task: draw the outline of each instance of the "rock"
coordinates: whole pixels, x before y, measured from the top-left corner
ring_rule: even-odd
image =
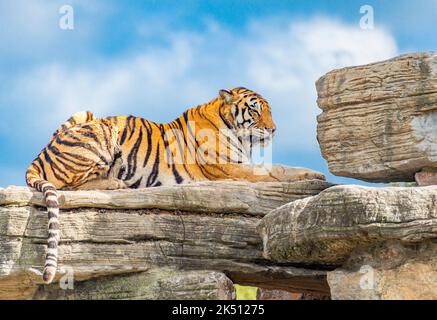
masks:
[[[421,300],[426,299],[433,300],[437,299],[437,243],[429,241],[418,245],[402,245],[397,242],[388,242],[368,248],[362,248],[353,253],[347,263],[341,268],[334,271],[328,272],[328,280],[331,290],[331,299],[354,300]]]
[[[299,300],[303,297],[301,293],[294,293],[286,291],[280,290],[265,289],[259,288],[257,291],[256,300]]]
[[[262,241],[256,229],[261,216],[266,213],[269,207],[289,201],[327,186],[327,182],[313,181],[289,183],[248,184],[228,181],[215,184],[205,184],[143,190],[96,191],[80,191],[60,192],[62,200],[61,219],[61,241],[59,247],[59,271],[63,268],[72,269],[77,281],[141,272],[167,267],[183,271],[202,271],[209,270],[223,273],[235,283],[260,287],[302,292],[329,293],[325,271],[314,266],[310,268],[298,265],[279,265],[263,258]],[[41,272],[46,249],[47,219],[45,208],[37,206],[41,204],[41,194],[25,188],[7,188],[0,191],[0,248],[0,298],[31,298],[41,283]],[[170,209],[181,206],[184,211]],[[56,281],[62,277],[63,272],[59,272]],[[175,195],[175,200],[171,201],[171,195]]]
[[[293,182],[272,182],[254,183],[235,181],[225,181],[203,182],[181,185],[156,187],[152,188],[119,190],[71,191],[58,191],[60,199],[60,207],[65,209],[80,208],[135,209],[152,209],[175,210],[197,212],[230,213],[240,213],[263,216],[272,209],[294,200],[317,194],[321,191],[333,185],[323,180],[306,180]],[[0,206],[11,205],[23,206],[30,205],[44,206],[41,193],[26,187],[16,187],[12,186],[5,189],[0,189]]]
[[[329,300],[331,296],[326,294],[310,293],[296,293],[280,290],[275,290],[259,288],[257,291],[257,295],[256,299],[259,300]]]
[[[424,170],[415,174],[415,179],[416,183],[420,186],[424,186],[437,185],[437,170],[425,169]]]
[[[383,242],[387,240],[397,240],[402,243],[416,243],[437,237],[437,186],[422,187],[380,188],[374,188],[359,186],[345,185],[330,188],[325,190],[318,195],[295,201],[273,210],[260,221],[258,229],[263,239],[264,247],[264,257],[279,262],[337,265],[343,264],[354,250],[361,246],[369,245]]]
[[[390,60],[362,66],[350,67],[332,71],[319,79],[316,84],[318,95],[318,104],[322,111],[318,118],[317,136],[323,156],[328,162],[329,170],[336,175],[377,182],[414,181],[414,175],[425,167],[437,168],[437,52],[402,55]]]
[[[44,285],[40,285],[33,297],[36,300],[42,299],[57,300],[92,300],[125,299],[136,300],[140,299],[153,300],[235,300],[235,290],[232,281],[222,273],[211,271],[179,271],[166,268],[161,268],[146,272],[130,274],[120,276],[104,277],[81,282],[70,282],[66,281],[62,283],[62,287],[58,284]],[[70,289],[67,285],[71,285]]]

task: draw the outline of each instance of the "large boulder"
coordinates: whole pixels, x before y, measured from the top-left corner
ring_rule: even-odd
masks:
[[[337,265],[343,264],[354,250],[362,246],[376,244],[389,240],[395,240],[405,243],[418,243],[430,239],[437,238],[437,186],[421,187],[401,187],[375,188],[351,185],[332,187],[315,196],[295,201],[275,209],[263,218],[258,225],[258,229],[263,239],[265,258],[280,262]]]
[[[257,228],[263,239],[265,258],[282,263],[301,263],[309,265],[322,265],[336,269],[328,272],[327,277],[332,299],[437,299],[437,186],[403,188],[372,188],[360,186],[336,186],[325,190],[318,195],[292,202],[272,211],[261,220]]]
[[[413,181],[416,172],[437,168],[437,52],[402,55],[393,59],[381,62],[331,71],[317,81],[318,103],[323,112],[318,116],[317,135],[323,157],[328,161],[329,169],[335,175],[351,177],[373,182]],[[431,178],[419,177],[419,180],[437,181],[434,174]]]

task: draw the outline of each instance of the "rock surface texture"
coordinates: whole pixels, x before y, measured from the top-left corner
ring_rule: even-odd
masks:
[[[0,190],[0,298],[58,298],[67,299],[88,297],[93,298],[180,298],[181,287],[172,295],[149,295],[149,287],[145,283],[140,291],[133,291],[126,287],[124,296],[109,292],[108,284],[119,283],[118,277],[140,272],[139,279],[146,279],[148,271],[166,267],[176,270],[199,272],[213,271],[225,275],[235,283],[300,292],[329,293],[326,278],[326,271],[289,264],[281,266],[262,257],[262,242],[256,230],[259,219],[273,208],[293,200],[316,194],[331,185],[325,181],[312,180],[286,183],[249,183],[229,181],[153,188],[140,190],[94,191],[71,191],[59,192],[61,200],[61,240],[59,248],[59,269],[57,281],[71,270],[79,291],[61,293],[55,285],[41,290],[41,271],[46,248],[47,227],[47,215],[41,201],[41,194],[24,187],[12,187]],[[227,281],[221,280],[215,284],[199,282],[199,291],[204,284],[213,291],[204,294],[214,297],[229,297],[231,293],[222,294],[218,287]],[[98,291],[84,288],[103,288],[100,295]],[[190,297],[197,297],[201,294],[194,291]]]
[[[222,273],[211,271],[183,271],[173,270],[166,268],[162,268],[140,273],[134,273],[116,277],[104,277],[82,282],[77,282],[69,289],[67,281],[63,282],[61,287],[59,284],[52,284],[48,286],[40,286],[33,296],[33,299],[68,300],[82,300],[123,299],[136,300],[140,299],[155,300],[231,300],[235,299],[235,289],[231,280]]]
[[[353,253],[346,264],[341,268],[328,273],[328,280],[331,290],[331,299],[378,300],[405,300],[418,299],[437,300],[437,242],[429,241],[416,245],[401,244],[391,241],[359,250]]]
[[[327,161],[332,174],[377,182],[414,181],[415,174],[423,169],[437,167],[437,52],[402,55],[393,59],[368,65],[352,67],[331,71],[317,81],[318,104],[322,111],[318,118],[317,136],[323,156]]]
[[[325,190],[315,196],[295,201],[272,211],[261,220],[257,228],[264,242],[264,258],[283,263],[289,262],[341,267],[328,273],[328,281],[332,299],[437,299],[437,186],[402,188],[373,188],[357,186],[336,186]]]
[[[278,262],[322,263],[336,265],[342,265],[354,250],[360,246],[378,243],[388,240],[398,240],[405,243],[418,243],[425,240],[437,238],[437,186],[421,187],[377,188],[349,185],[332,187],[315,196],[295,201],[275,209],[261,220],[258,229],[263,239],[265,257]]]

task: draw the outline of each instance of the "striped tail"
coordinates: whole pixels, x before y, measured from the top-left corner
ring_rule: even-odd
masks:
[[[48,245],[43,274],[43,281],[48,284],[52,282],[55,276],[57,270],[58,250],[58,243],[60,238],[59,219],[59,205],[57,192],[55,186],[51,183],[41,178],[31,166],[26,174],[26,181],[28,185],[43,193],[46,206],[47,206],[48,218],[48,238],[47,243]]]

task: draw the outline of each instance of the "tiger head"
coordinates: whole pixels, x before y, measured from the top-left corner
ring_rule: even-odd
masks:
[[[250,140],[252,145],[267,146],[271,141],[276,130],[276,126],[272,118],[271,109],[267,101],[257,93],[248,89],[241,87],[228,90],[220,90],[219,95],[223,102],[223,114],[228,125],[235,131],[237,136],[246,140]]]

